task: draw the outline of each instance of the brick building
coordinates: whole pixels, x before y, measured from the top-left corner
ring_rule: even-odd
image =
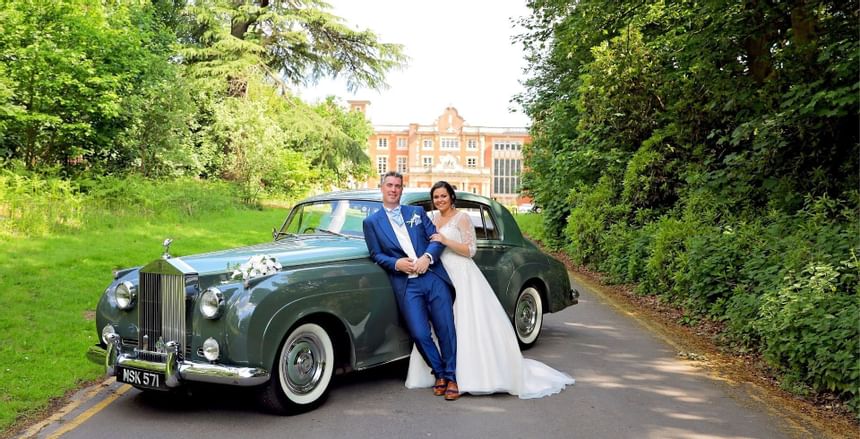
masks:
[[[404,185],[413,188],[430,188],[438,179],[447,181],[458,189],[491,197],[506,205],[514,205],[528,200],[519,194],[520,174],[522,170],[522,146],[531,140],[526,127],[488,127],[467,125],[455,108],[448,106],[432,124],[424,125],[413,123],[406,125],[374,125],[374,134],[369,138],[367,150],[376,173],[366,183],[368,188],[377,187],[380,175],[390,170],[395,170],[404,174]],[[365,112],[369,101],[348,101],[352,110]]]

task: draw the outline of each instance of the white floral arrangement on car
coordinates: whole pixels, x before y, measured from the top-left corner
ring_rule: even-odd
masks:
[[[256,255],[249,258],[249,260],[235,268],[231,275],[231,279],[242,279],[246,281],[260,276],[264,276],[278,272],[282,267],[275,257],[268,255]]]

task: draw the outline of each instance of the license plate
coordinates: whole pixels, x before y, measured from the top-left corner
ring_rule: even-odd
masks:
[[[155,372],[127,368],[121,367],[117,367],[117,381],[141,387],[162,390],[167,390],[164,380],[164,374]]]

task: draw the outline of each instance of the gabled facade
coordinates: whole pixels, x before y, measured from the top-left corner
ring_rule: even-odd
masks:
[[[406,125],[374,125],[374,133],[368,140],[367,151],[376,172],[366,183],[367,188],[377,187],[380,175],[392,169],[403,173],[405,186],[413,188],[430,188],[436,181],[445,180],[460,190],[491,197],[503,204],[511,206],[528,200],[520,195],[520,176],[522,169],[522,146],[531,140],[527,127],[515,127],[469,126],[454,107],[447,107],[432,124],[410,123]],[[365,112],[368,101],[348,101],[354,111]]]

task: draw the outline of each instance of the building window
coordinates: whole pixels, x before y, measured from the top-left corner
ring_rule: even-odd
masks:
[[[377,171],[380,176],[384,174],[388,171],[388,157],[377,157]]]
[[[459,150],[460,146],[459,143],[459,139],[455,138],[446,138],[440,138],[440,149],[447,149],[451,150],[452,149]]]
[[[377,143],[377,148],[383,149],[387,149],[388,147],[388,139],[386,138],[378,138]]]
[[[521,170],[521,160],[517,159],[494,159],[493,177],[493,194],[519,194],[519,178]]]
[[[473,169],[477,167],[477,161],[476,157],[467,157],[466,161],[467,165],[467,168],[473,168]]]
[[[424,156],[422,159],[422,163],[424,168],[431,168],[433,165],[433,157],[431,156]]]
[[[431,139],[426,139],[424,140],[423,141],[423,148],[426,149],[433,149],[433,140]]]
[[[474,139],[471,139],[467,140],[467,149],[472,150],[476,150],[477,148],[477,141]]]
[[[513,150],[518,151],[522,149],[522,143],[518,142],[504,141],[506,142],[494,142],[494,149],[498,151],[509,150]]]
[[[397,149],[407,149],[407,139],[402,137],[398,137],[397,140]]]
[[[407,172],[407,157],[405,156],[398,156],[397,159],[397,172],[401,173],[402,174]]]

